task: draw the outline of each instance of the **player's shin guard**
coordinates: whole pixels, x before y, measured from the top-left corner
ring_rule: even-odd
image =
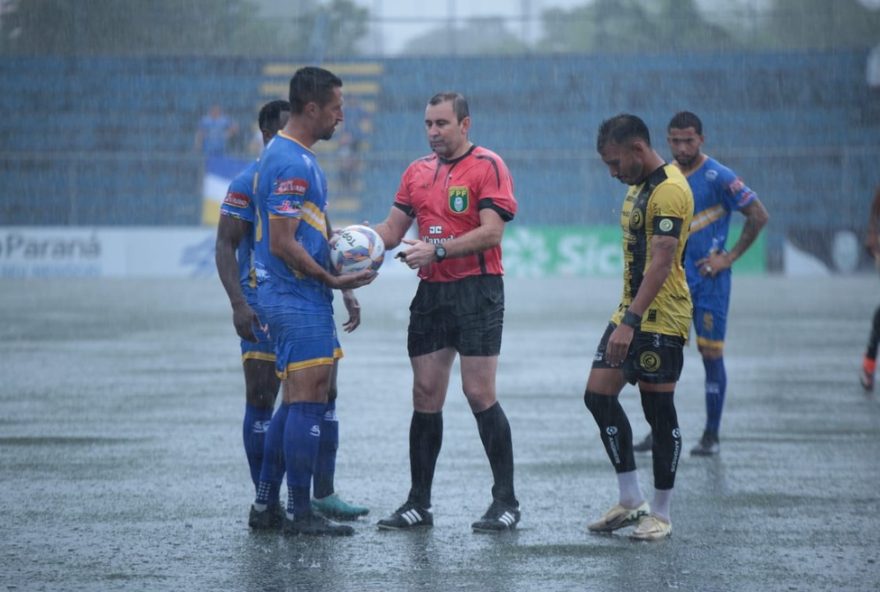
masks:
[[[255,503],[258,505],[278,503],[281,484],[285,472],[284,451],[284,433],[291,404],[282,403],[272,417],[266,435],[264,446],[263,460],[260,473],[260,480]]]
[[[434,413],[423,413],[414,411],[412,415],[409,438],[410,450],[411,486],[408,501],[416,504],[423,508],[429,508],[431,504],[431,489],[436,463],[442,444],[443,423],[442,412]]]
[[[269,426],[273,411],[273,407],[260,407],[250,404],[246,404],[242,428],[244,448],[249,467],[252,480],[256,489],[259,485],[262,462],[264,454],[266,434]]]
[[[336,412],[336,402],[334,400],[327,403],[321,422],[321,432],[318,453],[314,470],[314,498],[323,498],[334,493],[334,481],[336,461],[339,439],[339,427]]]
[[[479,434],[489,461],[494,480],[492,491],[493,498],[514,507],[518,505],[515,497],[513,480],[514,470],[512,440],[509,422],[500,404],[496,402],[493,406],[479,413],[475,413]]]
[[[641,399],[645,416],[652,428],[653,440],[653,447],[652,452],[655,489],[666,490],[673,489],[677,467],[681,452],[682,443],[674,401],[674,392],[649,392],[641,391]]]
[[[325,403],[313,403],[299,402],[291,404],[284,435],[284,447],[289,495],[288,504],[288,513],[303,516],[310,513],[310,496],[312,476],[320,440],[320,424],[325,407]]]
[[[711,359],[707,358],[703,358],[703,362],[705,370],[705,390],[707,418],[705,429],[717,435],[719,431],[725,398],[727,381],[725,367],[723,358]]]
[[[600,436],[610,460],[617,473],[634,471],[636,467],[633,448],[631,427],[625,412],[619,402],[618,396],[608,396],[586,391],[584,397],[585,405],[592,414],[599,428]]]

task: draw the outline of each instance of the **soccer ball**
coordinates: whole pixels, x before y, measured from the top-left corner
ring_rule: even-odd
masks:
[[[363,225],[352,225],[343,229],[335,238],[332,244],[330,254],[330,262],[333,269],[339,275],[352,273],[367,269],[378,270],[383,263],[385,249],[383,240],[375,230]]]

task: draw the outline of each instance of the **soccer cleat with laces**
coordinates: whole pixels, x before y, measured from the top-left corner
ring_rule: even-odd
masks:
[[[337,520],[350,521],[354,520],[369,513],[368,508],[351,504],[343,500],[335,493],[322,498],[316,498],[311,500],[311,507],[313,512],[318,513],[328,518]]]
[[[598,520],[588,525],[588,530],[592,532],[611,532],[637,523],[651,512],[647,502],[644,502],[636,508],[632,509],[626,508],[619,504],[614,506],[608,511]]]
[[[633,446],[634,452],[652,452],[653,442],[652,434],[650,431],[643,440]]]
[[[705,430],[698,444],[691,449],[690,454],[696,456],[712,456],[720,454],[720,442],[717,433],[706,431]]]
[[[422,508],[411,502],[408,501],[388,517],[377,522],[378,528],[382,530],[401,530],[422,527],[433,527],[433,516],[429,508]]]
[[[268,505],[267,510],[259,511],[252,505],[250,510],[248,522],[249,527],[255,530],[271,530],[280,528],[284,519],[284,512],[279,503]]]
[[[350,526],[339,524],[317,514],[308,513],[303,516],[296,516],[291,520],[285,516],[283,527],[283,534],[288,535],[331,536],[350,536],[354,534],[354,529]]]
[[[640,520],[637,527],[629,536],[632,540],[654,541],[669,537],[672,531],[671,523],[654,514],[649,514]]]
[[[497,533],[515,529],[520,519],[521,515],[518,505],[512,506],[494,499],[492,503],[481,519],[472,524],[473,532],[488,533]]]

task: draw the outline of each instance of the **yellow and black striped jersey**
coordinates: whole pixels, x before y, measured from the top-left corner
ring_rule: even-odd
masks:
[[[624,282],[621,303],[611,319],[612,323],[619,324],[625,311],[637,293],[645,273],[652,261],[651,240],[655,235],[673,236],[679,238],[672,270],[653,301],[642,317],[641,331],[679,336],[687,340],[692,316],[692,304],[682,262],[683,255],[694,210],[693,196],[687,180],[675,166],[667,164],[653,172],[642,184],[629,187],[622,209],[620,221],[623,233]]]

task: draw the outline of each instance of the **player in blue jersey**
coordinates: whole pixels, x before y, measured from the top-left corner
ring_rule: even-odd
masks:
[[[878,348],[880,341],[880,305],[875,310],[868,342],[863,358],[859,381],[866,392],[872,391],[874,387]],[[878,270],[880,270],[880,188],[878,188],[870,208],[866,246],[869,252],[874,259]]]
[[[327,426],[322,421],[328,411],[328,400],[341,350],[338,343],[333,315],[332,289],[354,289],[372,282],[376,274],[369,270],[341,276],[332,275],[329,263],[330,224],[327,215],[327,180],[310,147],[320,140],[329,140],[343,117],[342,80],[323,68],[307,67],[297,70],[290,82],[291,115],[286,125],[267,146],[262,155],[256,181],[255,264],[259,305],[275,344],[276,370],[281,379],[283,400],[270,425],[266,454],[269,459],[275,454],[269,447],[274,441],[272,430],[277,426],[287,474],[288,504],[282,527],[286,534],[331,535],[353,535],[352,527],[338,524],[313,511],[310,502],[312,481]],[[281,480],[267,473],[268,460],[264,465],[253,509],[257,512],[269,512],[272,486]]]
[[[691,455],[710,456],[720,453],[719,431],[727,384],[723,351],[731,289],[731,266],[753,243],[769,219],[768,212],[756,195],[732,170],[700,151],[704,140],[701,120],[691,112],[683,111],[673,116],[667,127],[667,141],[676,165],[686,177],[694,195],[695,208],[685,255],[685,269],[693,303],[693,324],[705,370],[705,395],[707,418],[703,434],[699,442],[691,451]],[[745,223],[739,238],[730,249],[726,249],[732,211],[738,211],[745,216]],[[651,451],[651,433],[634,448],[638,451]]]
[[[232,306],[234,327],[241,340],[241,350],[246,392],[246,404],[243,425],[244,447],[255,489],[258,484],[262,462],[265,436],[272,414],[280,382],[275,373],[274,344],[266,333],[259,319],[252,262],[254,217],[253,184],[258,164],[256,160],[234,179],[221,206],[215,250],[215,260],[219,276]],[[286,123],[290,109],[288,101],[273,101],[263,106],[259,114],[259,125],[265,145]]]
[[[275,372],[274,344],[259,318],[253,262],[255,206],[254,201],[254,180],[259,164],[256,160],[237,176],[230,185],[220,211],[215,252],[215,258],[219,276],[232,306],[234,327],[240,337],[246,394],[246,403],[243,424],[243,443],[255,489],[259,483],[266,439],[280,382]],[[335,410],[325,414],[324,424],[329,422],[325,446],[321,449],[317,481],[315,506],[324,512],[345,519],[352,519],[368,513],[368,509],[343,502],[334,492],[335,459],[337,442],[331,436],[337,432]],[[259,113],[258,122],[264,145],[287,123],[291,108],[287,101],[277,100],[264,104]],[[276,500],[271,511],[262,518],[253,512],[249,523],[253,528],[280,526],[283,512]],[[352,331],[359,323],[359,308],[353,294],[348,292],[346,302],[351,318],[347,325]],[[274,474],[283,475],[283,462],[274,469]],[[335,402],[335,380],[329,397]]]

